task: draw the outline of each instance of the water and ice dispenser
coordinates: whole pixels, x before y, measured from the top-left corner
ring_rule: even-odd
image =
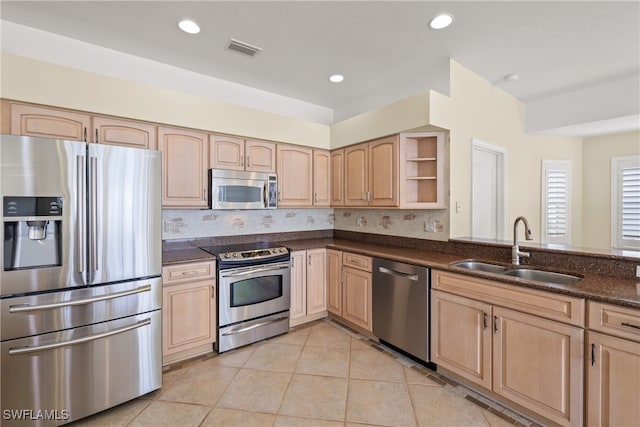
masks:
[[[62,197],[10,197],[4,196],[3,201],[4,225],[4,258],[3,267],[5,271],[10,270],[26,269],[57,266],[61,266],[62,210]]]

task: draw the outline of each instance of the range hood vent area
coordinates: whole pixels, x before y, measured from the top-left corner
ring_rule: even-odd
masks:
[[[253,57],[263,50],[262,48],[231,38],[229,42],[227,49],[238,52],[242,54],[247,55]]]

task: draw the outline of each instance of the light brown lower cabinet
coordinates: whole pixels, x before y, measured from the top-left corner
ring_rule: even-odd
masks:
[[[216,318],[217,314],[216,299],[215,261],[207,261],[172,265],[163,267],[163,364],[167,364],[213,351],[213,344],[216,340],[217,328]]]
[[[491,389],[491,374],[492,306],[486,303],[447,293],[433,290],[431,294],[431,309],[432,321],[431,336],[432,344],[431,359],[436,365],[445,367],[456,374],[488,389]]]
[[[327,308],[329,312],[341,317],[342,315],[342,251],[331,249],[327,249]]]
[[[366,256],[328,249],[328,311],[368,333],[372,333],[372,258]]]
[[[431,347],[432,361],[445,370],[488,391],[520,408],[563,426],[583,426],[584,348],[584,328],[539,316],[533,305],[543,304],[546,297],[548,306],[566,307],[568,312],[581,312],[584,300],[540,291],[527,290],[522,293],[510,292],[509,285],[496,283],[494,289],[492,281],[434,270],[432,274],[431,317],[432,326]],[[511,307],[517,306],[522,312],[500,306],[497,302]]]
[[[588,331],[587,338],[589,354],[586,359],[587,381],[587,426],[611,427],[640,425],[640,343],[635,342],[594,332]]]
[[[324,248],[295,251],[291,251],[291,296],[290,319],[290,326],[293,326],[326,317],[327,313],[327,274],[326,251]]]
[[[635,426],[640,425],[640,310],[595,302],[589,302],[589,311],[587,339],[587,354],[585,358],[587,385],[587,425],[601,427]]]

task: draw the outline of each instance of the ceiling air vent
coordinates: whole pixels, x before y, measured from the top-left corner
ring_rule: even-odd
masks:
[[[258,53],[264,49],[235,39],[231,39],[227,48],[234,51],[253,57]]]

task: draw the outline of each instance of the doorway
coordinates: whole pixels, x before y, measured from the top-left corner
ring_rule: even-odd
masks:
[[[488,144],[472,138],[472,181],[471,186],[472,200],[471,217],[473,238],[493,239],[504,240],[506,235],[506,191],[505,168],[506,148]]]

